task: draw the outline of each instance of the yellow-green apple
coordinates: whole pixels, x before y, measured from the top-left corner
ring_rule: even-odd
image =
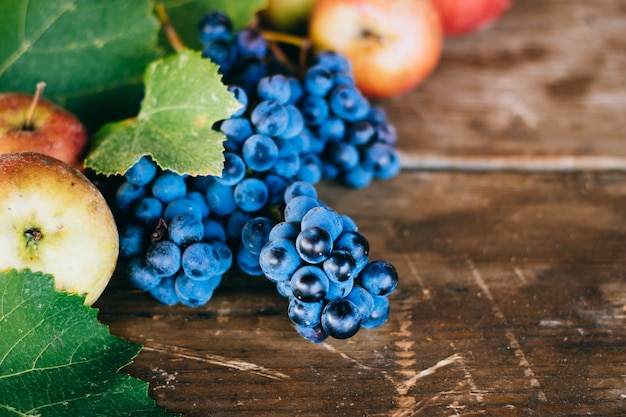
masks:
[[[306,35],[309,18],[311,11],[316,0],[267,0],[267,6],[259,14],[261,20],[261,24],[265,27],[294,34]]]
[[[315,50],[332,50],[344,55],[352,64],[356,85],[366,96],[374,98],[383,98],[405,93],[418,85],[433,71],[440,59],[443,43],[443,37],[439,15],[430,0],[318,0],[311,13],[309,31],[310,39]]]
[[[500,17],[512,4],[514,0],[433,0],[433,3],[440,13],[445,37],[459,36],[486,29],[493,25]]]
[[[29,269],[54,275],[57,289],[86,295],[85,303],[90,305],[98,299],[110,280],[116,265],[119,249],[118,230],[109,206],[97,187],[77,169],[55,158],[35,152],[11,152],[0,155],[0,271]]]
[[[34,95],[22,93],[6,93],[0,94],[0,153],[24,151],[31,151],[45,154],[61,160],[77,168],[82,169],[82,156],[88,141],[88,133],[80,120],[68,111],[57,105],[40,97],[45,84],[40,83],[37,87],[37,91]]]

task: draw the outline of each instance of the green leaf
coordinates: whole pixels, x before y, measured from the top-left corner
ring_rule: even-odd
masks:
[[[0,6],[0,91],[34,93],[36,82],[43,81],[47,83],[46,98],[66,108],[75,114],[89,127],[99,126],[103,121],[117,120],[136,114],[142,90],[142,76],[147,65],[163,53],[158,47],[159,23],[153,13],[153,0],[9,0],[2,0]]]
[[[186,50],[156,61],[148,67],[145,77],[145,96],[137,118],[108,124],[98,131],[93,139],[93,146],[84,163],[98,174],[112,175],[123,174],[144,155],[150,155],[162,169],[190,175],[219,175],[223,167],[223,143],[225,136],[212,128],[215,122],[228,118],[241,106],[220,79],[217,65],[201,57],[199,52]]]
[[[107,326],[98,322],[96,309],[84,305],[84,297],[55,290],[53,277],[42,273],[12,270],[0,274],[0,416],[162,416],[169,415],[148,396],[148,383],[119,373],[119,369],[131,363],[141,349],[140,345],[127,342],[110,334]]]
[[[208,12],[214,10],[219,10],[224,12],[229,16],[233,23],[234,30],[238,30],[247,25],[253,21],[257,12],[267,7],[267,0],[164,0],[162,2],[171,21],[177,33],[188,48],[199,50],[201,46],[198,35],[198,24],[202,17]],[[168,48],[168,43],[165,37],[161,36],[161,43],[164,47]]]

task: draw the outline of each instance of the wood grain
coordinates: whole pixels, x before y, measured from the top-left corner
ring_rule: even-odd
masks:
[[[490,31],[448,41],[442,63],[426,83],[414,92],[382,102],[398,130],[404,170],[398,177],[357,191],[326,183],[319,186],[320,195],[333,208],[354,218],[371,245],[371,258],[391,261],[400,272],[400,284],[391,298],[391,317],[380,329],[361,330],[354,338],[315,345],[298,336],[286,316],[287,303],[267,280],[230,272],[209,303],[198,309],[162,306],[145,294],[132,289],[122,274],[118,274],[97,304],[102,322],[109,324],[112,333],[146,346],[127,371],[150,382],[150,394],[159,404],[186,416],[547,416],[626,416],[626,214],[626,147],[623,143],[626,126],[626,0],[518,0],[508,14]]]

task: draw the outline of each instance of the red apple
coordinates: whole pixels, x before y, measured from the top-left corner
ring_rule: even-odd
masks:
[[[373,98],[383,98],[405,93],[418,85],[433,71],[440,59],[443,43],[443,36],[439,15],[430,0],[318,0],[312,11],[309,24],[311,42],[316,50],[332,50],[342,54],[351,62],[357,87],[367,96]]]
[[[45,85],[40,84],[35,95],[20,93],[8,93],[0,94],[0,154],[11,152],[28,151],[42,153],[63,161],[77,168],[82,169],[82,156],[88,141],[88,135],[81,121],[68,111],[40,97]]]
[[[458,36],[481,30],[485,30],[494,24],[498,19],[512,4],[514,0],[433,0],[433,3],[438,10],[441,16],[445,36]]]

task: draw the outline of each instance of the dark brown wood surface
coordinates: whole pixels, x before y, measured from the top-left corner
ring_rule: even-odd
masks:
[[[397,178],[352,191],[330,183],[318,186],[323,199],[336,210],[352,216],[371,244],[371,258],[391,261],[400,272],[400,284],[392,299],[389,321],[378,329],[363,329],[352,339],[313,344],[298,336],[286,316],[287,303],[267,280],[230,274],[207,305],[198,309],[162,306],[145,294],[131,289],[122,276],[116,276],[96,306],[112,333],[145,345],[138,357],[125,371],[150,383],[150,394],[159,404],[187,416],[622,416],[626,413],[626,173],[619,168],[626,158],[626,0],[520,0],[492,30],[447,43],[441,65],[422,87],[409,94],[383,102],[398,129],[405,168]]]

